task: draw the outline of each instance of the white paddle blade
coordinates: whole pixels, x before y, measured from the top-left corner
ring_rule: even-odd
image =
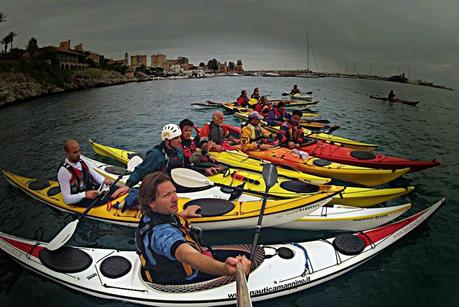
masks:
[[[215,184],[209,180],[203,175],[193,170],[185,168],[175,168],[171,170],[171,176],[174,182],[179,185],[186,187],[192,188],[196,188],[209,186],[213,186]]]
[[[57,250],[58,249],[64,245],[71,238],[75,231],[79,222],[79,219],[77,219],[72,222],[66,225],[59,233],[59,234],[54,237],[54,239],[49,242],[46,248],[51,251]]]
[[[127,164],[127,170],[131,172],[139,165],[143,162],[143,160],[140,156],[136,155],[129,160]]]

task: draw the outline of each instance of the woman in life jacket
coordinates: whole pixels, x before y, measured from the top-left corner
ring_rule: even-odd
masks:
[[[145,177],[139,191],[139,199],[142,209],[142,216],[135,235],[136,246],[141,260],[141,273],[144,280],[154,283],[171,285],[193,283],[211,279],[220,276],[236,276],[236,264],[240,262],[247,274],[250,268],[250,262],[244,256],[228,257],[225,262],[216,261],[201,245],[198,238],[194,237],[191,225],[187,222],[187,218],[199,217],[199,206],[193,205],[178,213],[178,200],[175,188],[168,176],[161,172],[156,172]]]

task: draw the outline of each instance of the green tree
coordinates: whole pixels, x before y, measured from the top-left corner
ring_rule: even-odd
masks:
[[[6,20],[6,14],[4,12],[0,11],[0,23],[5,22]]]
[[[38,43],[37,38],[36,40],[33,36],[29,41],[26,49],[28,50],[26,51],[30,51],[32,52],[37,50],[38,48]]]
[[[214,71],[218,70],[218,61],[215,59],[213,59],[208,61],[208,69],[210,70],[214,70]]]
[[[6,36],[9,36],[10,42],[10,51],[12,50],[13,46],[14,37],[18,36],[16,35],[18,34],[12,31]]]
[[[2,43],[5,47],[3,48],[5,48],[4,53],[7,53],[7,49],[9,44],[10,44],[10,38],[8,34],[7,36],[5,36],[1,41],[1,45]]]

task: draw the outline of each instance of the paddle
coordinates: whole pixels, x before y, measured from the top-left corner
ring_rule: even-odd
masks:
[[[78,218],[66,225],[48,244],[47,249],[51,251],[57,250],[65,244],[73,235],[76,230],[78,224],[80,220],[86,216],[88,212],[92,209],[101,198],[106,195],[106,192],[102,192],[96,197],[91,205],[87,207],[85,211],[78,216]],[[119,175],[117,179],[112,183],[110,187],[115,186],[118,181],[124,176],[135,169],[136,166],[140,164],[143,160],[140,156],[134,156],[129,160],[127,166],[127,170],[123,174]]]
[[[243,269],[241,264],[240,262],[236,264],[237,272],[236,276],[237,302],[237,306],[240,307],[252,307],[252,305],[248,288],[247,283],[246,277],[243,271]]]
[[[285,96],[289,96],[290,94],[291,93],[284,92],[280,95]],[[311,91],[307,91],[309,92],[305,92],[304,94],[312,95],[314,93]],[[304,93],[299,93],[302,94]]]
[[[174,182],[179,185],[184,187],[193,188],[201,188],[213,186],[218,186],[235,190],[246,192],[253,194],[264,196],[265,193],[253,190],[249,190],[213,182],[205,176],[198,172],[190,169],[184,168],[175,168],[171,170],[171,176]],[[273,197],[276,195],[268,195]]]
[[[265,209],[268,196],[269,189],[276,183],[277,179],[277,169],[274,164],[268,163],[270,164],[264,164],[262,172],[263,178],[265,182],[266,187],[259,216],[257,225],[255,229],[255,233],[250,255],[250,261],[254,260],[253,259],[260,232]]]

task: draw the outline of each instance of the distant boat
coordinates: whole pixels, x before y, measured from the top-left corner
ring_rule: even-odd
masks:
[[[233,73],[229,73],[228,76],[239,76],[241,75],[235,72]]]
[[[268,77],[277,77],[281,76],[277,73],[273,72],[267,72],[263,74],[263,76]]]

